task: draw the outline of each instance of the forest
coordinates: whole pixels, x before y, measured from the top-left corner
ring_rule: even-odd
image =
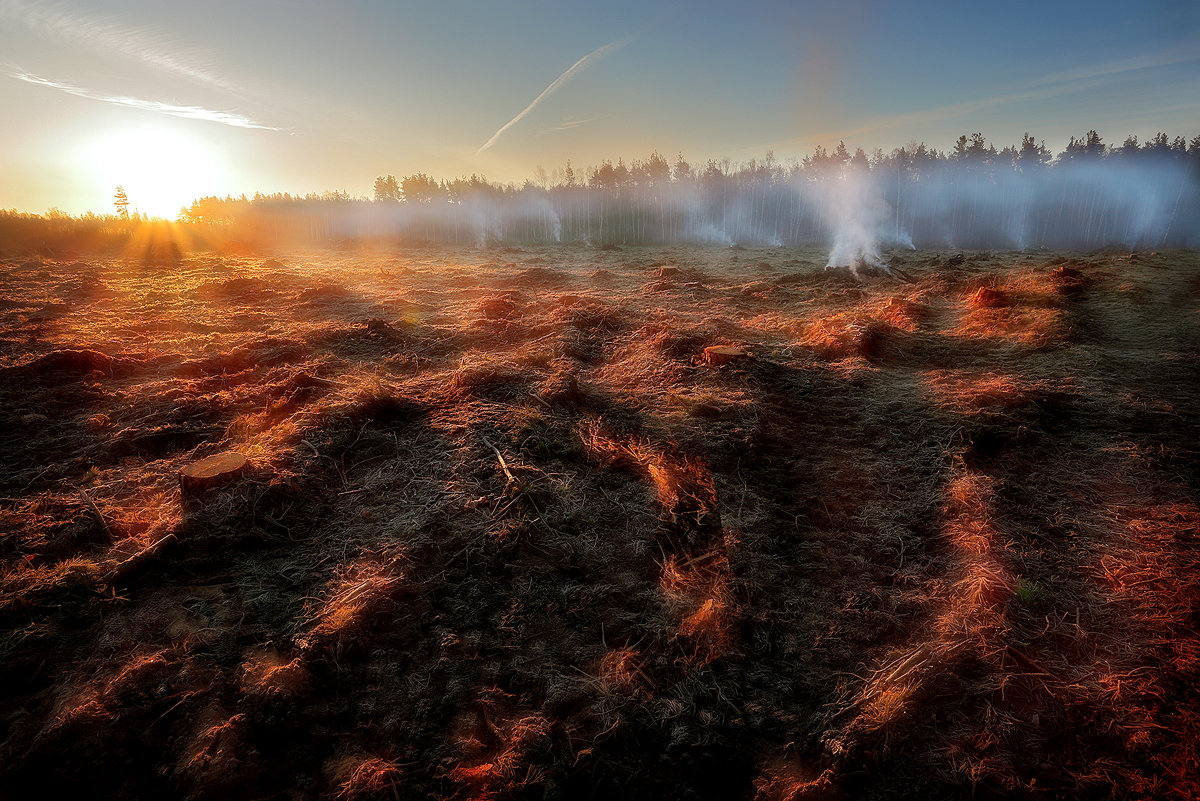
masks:
[[[878,247],[1060,249],[1194,247],[1200,242],[1200,133],[1190,138],[1159,133],[1144,143],[1129,135],[1120,146],[1106,144],[1093,130],[1055,154],[1028,133],[1019,144],[998,149],[980,133],[961,135],[945,153],[920,142],[885,152],[820,147],[801,160],[779,161],[772,152],[739,164],[727,159],[691,164],[680,155],[672,162],[656,151],[645,158],[577,169],[569,163],[548,173],[543,167],[521,185],[494,183],[475,175],[443,181],[421,172],[401,177],[378,176],[370,198],[340,190],[302,195],[281,193],[199,198],[178,214],[193,247],[216,249],[264,249],[289,244],[343,244],[380,240],[397,244],[514,245],[567,242],[607,245],[697,244],[763,246],[818,246],[851,251],[849,258],[874,257]],[[0,239],[10,248],[111,246],[127,240],[145,217],[128,210],[129,202],[119,189],[115,214],[74,217],[53,210],[46,215],[0,212]]]

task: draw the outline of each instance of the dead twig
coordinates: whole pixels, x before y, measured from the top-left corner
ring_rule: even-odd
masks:
[[[510,470],[508,465],[503,455],[498,448],[494,445],[484,436],[483,442],[494,452],[503,471],[510,483],[519,483]]]
[[[97,506],[86,492],[81,488],[76,488],[78,493],[100,524],[105,533],[111,538],[113,537],[113,532],[106,519]]]

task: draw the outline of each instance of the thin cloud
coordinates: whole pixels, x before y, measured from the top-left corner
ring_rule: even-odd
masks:
[[[209,109],[197,106],[178,105],[126,96],[100,94],[68,83],[50,80],[25,72],[10,72],[10,77],[28,83],[54,89],[81,98],[188,119],[200,120],[248,129],[281,130],[275,127],[265,125],[239,114]]]
[[[80,45],[104,52],[119,54],[156,68],[182,75],[197,81],[237,92],[238,87],[212,72],[202,63],[202,59],[196,51],[181,51],[162,35],[146,28],[128,28],[115,23],[108,18],[95,15],[72,13],[53,5],[22,0],[0,0],[0,17],[15,19],[37,34],[73,45]]]
[[[561,123],[543,131],[542,134],[570,130],[577,127],[588,124],[603,118],[604,117],[591,117],[593,118],[581,119],[568,118],[562,121]]]
[[[935,107],[872,118],[856,126],[833,129],[758,146],[756,152],[769,148],[803,145],[809,146],[831,141],[876,136],[899,130],[928,128],[933,124],[971,116],[1006,105],[1040,101],[1111,85],[1110,77],[1146,68],[1188,62],[1193,59],[1185,54],[1149,62],[1115,62],[1047,76],[1029,84],[1022,90]]]
[[[477,150],[477,155],[491,148],[502,135],[526,116],[540,103],[592,64],[622,47],[634,37],[630,36],[604,45],[581,58],[559,76],[526,107],[518,114],[494,133],[491,138]]]
[[[1184,45],[1157,52],[1139,54],[1129,58],[1091,65],[1048,75],[1035,82],[1033,86],[1074,82],[1089,79],[1114,76],[1145,70],[1191,63],[1200,60],[1200,44],[1190,43]]]
[[[1112,109],[1129,104],[1141,98],[1131,90],[1118,92],[1120,80],[1141,71],[1191,64],[1200,60],[1200,44],[1190,43],[1160,51],[1138,54],[1119,60],[1089,64],[1068,70],[1047,74],[1028,82],[1011,92],[944,105],[866,119],[854,126],[839,126],[784,139],[773,140],[738,149],[745,153],[760,153],[765,149],[788,148],[808,148],[837,141],[881,136],[896,132],[929,130],[935,124],[957,119],[966,119],[1003,106],[1042,101],[1099,89],[1108,89],[1105,113],[1111,124],[1127,119],[1142,123],[1137,117],[1191,108],[1196,106],[1145,108],[1138,104],[1136,112],[1114,118]],[[1117,104],[1116,97],[1130,102]],[[1037,120],[1028,120],[1028,124],[1036,124]]]

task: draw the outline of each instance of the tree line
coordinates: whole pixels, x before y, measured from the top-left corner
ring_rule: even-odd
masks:
[[[917,141],[890,151],[819,147],[801,159],[778,160],[773,152],[742,162],[711,159],[691,164],[681,154],[670,160],[657,151],[644,158],[577,168],[570,162],[549,172],[540,167],[522,185],[494,183],[476,175],[441,180],[423,172],[376,177],[370,196],[337,191],[299,195],[284,193],[199,198],[181,211],[177,221],[190,227],[196,239],[248,247],[361,240],[406,243],[439,242],[460,244],[578,242],[605,244],[693,243],[767,245],[829,244],[847,224],[869,228],[881,243],[921,247],[999,247],[1200,246],[1200,133],[1189,139],[1160,132],[1143,143],[1131,135],[1119,145],[1106,144],[1094,130],[1071,140],[1057,155],[1027,132],[1019,144],[998,148],[978,132],[959,136],[946,152]],[[21,231],[20,240],[37,239],[36,228],[61,229],[66,223],[61,212],[44,217],[0,211],[0,236]],[[121,235],[123,218],[118,196],[118,215],[84,215],[78,223],[96,234]]]
[[[916,142],[890,151],[818,147],[806,157],[782,162],[771,152],[744,162],[711,159],[693,165],[680,155],[670,160],[657,151],[641,159],[609,161],[578,170],[571,162],[548,172],[541,167],[521,185],[493,183],[476,175],[441,180],[422,172],[376,177],[369,197],[341,192],[296,196],[284,194],[199,199],[181,214],[182,221],[218,227],[235,227],[250,222],[277,237],[317,241],[372,238],[410,242],[443,242],[460,244],[574,242],[632,244],[683,242],[772,245],[827,244],[837,226],[836,214],[853,213],[857,203],[886,241],[917,246],[1004,247],[1094,247],[1106,245],[1154,246],[1195,244],[1200,205],[1195,183],[1200,171],[1200,134],[1189,139],[1160,132],[1145,143],[1130,135],[1119,145],[1107,145],[1095,131],[1089,131],[1056,154],[1028,133],[1019,144],[998,148],[978,132],[960,136],[946,152]]]

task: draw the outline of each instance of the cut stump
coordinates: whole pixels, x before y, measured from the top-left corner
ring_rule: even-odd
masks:
[[[705,347],[703,354],[703,362],[709,366],[716,367],[738,362],[748,357],[748,353],[743,349],[735,346],[723,345]]]
[[[247,461],[244,455],[233,451],[222,452],[185,466],[178,472],[181,489],[185,494],[199,492],[225,483],[241,474],[247,466]]]

